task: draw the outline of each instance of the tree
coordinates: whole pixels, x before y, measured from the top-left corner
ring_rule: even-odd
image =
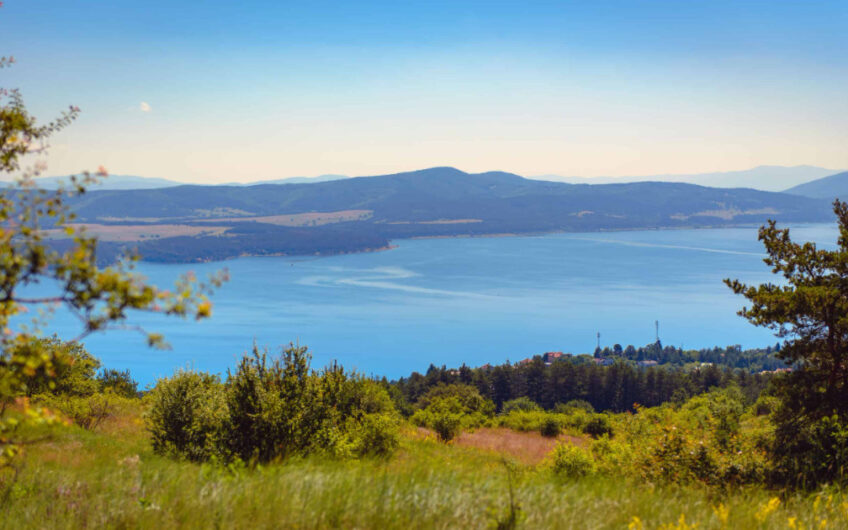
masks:
[[[160,290],[132,270],[139,255],[129,254],[113,266],[99,267],[96,260],[97,240],[72,223],[73,216],[67,205],[68,198],[86,193],[86,187],[98,177],[87,172],[71,178],[68,186],[50,192],[38,188],[35,180],[46,168],[43,157],[47,150],[49,137],[75,120],[80,110],[72,106],[53,122],[40,126],[28,112],[19,90],[0,88],[0,176],[15,178],[15,185],[0,192],[0,469],[10,464],[21,449],[21,429],[23,425],[56,421],[56,417],[47,410],[31,408],[26,398],[33,384],[55,386],[57,377],[71,372],[68,367],[75,357],[62,353],[62,348],[39,337],[39,329],[50,322],[45,315],[34,318],[32,326],[16,326],[13,318],[33,309],[39,314],[62,308],[77,316],[81,327],[79,339],[91,333],[115,327],[132,327],[128,324],[132,311],[147,311],[199,319],[211,316],[211,306],[207,296],[226,279],[226,272],[213,276],[205,284],[189,274],[180,279],[173,290]],[[163,336],[134,327],[145,334],[151,346],[166,347]],[[51,293],[33,295],[31,287],[37,284],[54,287]],[[0,70],[14,64],[13,57],[0,57]],[[51,239],[61,232],[67,238],[57,243]],[[100,168],[98,176],[106,176],[106,169]]]
[[[801,244],[790,240],[789,229],[779,229],[773,220],[759,230],[759,237],[768,253],[764,261],[775,274],[783,276],[783,282],[748,286],[736,280],[724,280],[730,288],[750,301],[752,306],[744,308],[738,313],[755,325],[772,329],[784,342],[776,355],[794,368],[792,372],[776,380],[781,405],[776,414],[776,434],[772,450],[776,475],[781,480],[811,486],[821,482],[842,481],[848,476],[848,438],[845,427],[848,423],[848,204],[836,200],[833,204],[839,227],[838,247],[832,250],[821,249],[811,242]]]

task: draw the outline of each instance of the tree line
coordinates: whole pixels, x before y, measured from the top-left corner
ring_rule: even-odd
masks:
[[[748,402],[753,402],[766,387],[773,376],[768,373],[752,373],[728,366],[706,365],[690,370],[672,366],[640,367],[620,360],[606,367],[593,362],[557,361],[546,364],[540,356],[527,362],[515,364],[507,362],[497,366],[470,368],[464,365],[455,370],[431,365],[426,374],[414,373],[391,383],[402,410],[409,410],[409,404],[415,403],[431,389],[439,385],[460,383],[475,386],[482,396],[494,402],[499,411],[507,401],[525,397],[548,410],[573,400],[586,400],[595,410],[620,412],[632,410],[636,404],[650,407],[669,402],[682,402],[692,396],[717,388],[738,385]]]

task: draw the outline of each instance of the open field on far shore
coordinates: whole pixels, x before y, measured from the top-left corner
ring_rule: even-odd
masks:
[[[192,220],[192,222],[213,223],[228,223],[251,222],[295,227],[306,226],[317,226],[334,223],[365,220],[371,218],[373,210],[344,210],[332,212],[314,212],[294,214],[285,214],[265,216],[241,217],[224,217]]]
[[[97,237],[100,241],[115,242],[131,242],[182,236],[216,236],[223,235],[230,228],[223,226],[196,226],[181,224],[153,224],[131,225],[110,225],[87,223],[68,224],[72,227],[84,229],[88,235]],[[59,238],[66,236],[62,230],[47,230],[48,237]]]

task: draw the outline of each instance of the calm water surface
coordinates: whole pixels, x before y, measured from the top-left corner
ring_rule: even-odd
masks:
[[[766,346],[777,341],[768,331],[753,327],[734,314],[744,303],[720,282],[726,276],[750,282],[772,281],[754,228],[565,234],[528,237],[432,239],[397,241],[398,248],[384,252],[317,258],[245,258],[223,263],[183,265],[141,264],[140,271],[162,287],[190,269],[201,276],[227,266],[232,278],[214,297],[214,317],[199,323],[142,315],[135,322],[164,334],[173,347],[171,351],[148,350],[141,335],[127,331],[115,331],[86,338],[85,345],[109,367],[128,369],[144,385],[185,365],[221,373],[255,342],[276,349],[292,340],[311,347],[316,367],[337,358],[345,367],[392,378],[427,369],[429,363],[473,366],[519,359],[547,351],[592,352],[599,331],[602,346],[616,343],[642,345],[654,341],[654,320],[660,320],[660,339],[666,344],[695,348],[734,344],[746,347]],[[793,237],[833,248],[837,233],[835,225],[806,225],[792,228]],[[79,333],[78,324],[68,315],[56,315],[53,326],[64,338]]]

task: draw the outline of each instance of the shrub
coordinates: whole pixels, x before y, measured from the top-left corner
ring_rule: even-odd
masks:
[[[634,449],[631,444],[618,440],[612,440],[604,435],[598,439],[593,441],[591,445],[591,451],[595,461],[598,472],[611,476],[619,476],[632,474],[634,469],[635,453]]]
[[[511,412],[518,411],[528,412],[533,411],[538,411],[542,410],[540,406],[527,397],[524,396],[503,402],[501,414],[510,414]]]
[[[360,421],[350,428],[353,453],[357,456],[388,456],[396,450],[399,444],[399,426],[397,420],[392,416],[388,414],[373,413],[364,415]]]
[[[561,443],[555,449],[552,454],[552,470],[559,476],[567,478],[579,478],[594,473],[596,468],[593,458],[588,452],[570,443]]]
[[[309,445],[314,442],[323,421],[318,385],[311,376],[306,348],[291,347],[284,350],[283,356],[268,362],[267,352],[261,352],[254,346],[252,354],[243,357],[235,372],[228,375],[226,387],[226,400],[228,407],[228,415],[224,428],[225,443],[229,452],[245,461],[256,460],[263,462],[307,451]],[[331,431],[323,432],[325,444],[336,438]]]
[[[636,465],[641,476],[648,479],[679,483],[698,481],[711,485],[723,487],[745,483],[757,483],[763,480],[765,469],[765,452],[746,445],[740,450],[729,451],[705,438],[702,433],[691,431],[671,425],[664,425],[659,432],[648,438]]]
[[[753,411],[756,416],[763,416],[770,415],[777,410],[777,409],[781,401],[775,396],[760,395],[753,406]]]
[[[744,411],[744,407],[742,403],[743,397],[738,387],[732,386],[727,388],[714,390],[693,398],[684,405],[683,409],[688,417],[696,421],[698,427],[709,428],[714,439],[722,449],[726,449],[730,447],[732,440],[739,432],[741,416]]]
[[[417,403],[418,410],[410,418],[413,424],[433,429],[442,441],[449,441],[456,437],[463,429],[473,429],[487,424],[494,413],[494,404],[489,400],[482,397],[476,387],[463,384],[440,384],[429,390]]]
[[[206,460],[214,456],[223,456],[220,443],[227,410],[223,386],[217,376],[206,373],[191,371],[178,371],[174,376],[158,380],[149,397],[151,405],[147,416],[154,452],[183,457],[195,461]]]
[[[455,438],[461,431],[461,426],[462,420],[460,415],[446,411],[442,411],[434,414],[432,421],[432,427],[442,441],[447,442]]]
[[[13,347],[12,355],[45,356],[52,359],[53,372],[48,378],[42,374],[36,373],[26,378],[26,395],[30,396],[49,393],[73,396],[90,396],[99,390],[99,386],[95,378],[95,374],[100,366],[100,361],[86,351],[82,345],[76,342],[64,342],[55,337],[50,338],[34,338],[30,341],[17,344]]]
[[[191,372],[182,372],[169,379],[160,380],[152,393],[151,430],[154,434],[154,448],[157,452],[180,455],[193,460],[205,460],[213,457],[253,462],[264,462],[317,452],[341,457],[389,454],[398,446],[398,416],[383,385],[354,374],[347,374],[336,364],[317,374],[309,368],[310,356],[305,347],[290,345],[279,358],[269,360],[266,352],[261,352],[254,346],[252,354],[244,356],[235,372],[230,372],[224,385],[217,377]]]
[[[774,477],[781,483],[786,483],[804,487],[811,487],[830,482],[845,484],[848,480],[848,424],[835,415],[822,418],[817,421],[806,420],[803,424],[797,423],[794,432],[789,433],[788,422],[782,422],[778,427],[778,437],[772,449],[772,455],[774,463]]]
[[[606,414],[594,414],[585,425],[583,429],[584,433],[588,434],[594,438],[598,438],[602,436],[613,436],[613,431],[609,419]]]
[[[542,423],[548,414],[538,409],[537,411],[513,411],[508,414],[498,416],[498,425],[514,430],[524,432],[535,431],[539,431]]]
[[[440,384],[430,389],[426,394],[419,399],[416,405],[420,409],[425,409],[432,403],[440,399],[452,397],[457,399],[463,410],[466,414],[471,413],[480,413],[486,416],[493,416],[495,408],[494,403],[481,395],[476,387],[464,384]]]
[[[540,435],[547,437],[556,437],[560,435],[562,431],[562,425],[556,417],[552,415],[546,415],[540,427]]]
[[[595,411],[594,407],[588,401],[580,399],[569,400],[566,404],[561,403],[557,403],[554,408],[555,412],[564,414],[568,414],[573,412],[579,410],[589,413],[594,413]]]
[[[134,398],[138,396],[138,384],[130,375],[129,370],[121,371],[110,369],[106,369],[98,374],[97,381],[102,392],[110,392],[123,397],[130,398]]]
[[[412,422],[417,425],[431,428],[435,431],[441,441],[447,442],[453,439],[461,432],[463,425],[463,421],[466,416],[466,410],[457,397],[442,397],[430,403],[427,408],[417,411],[411,418]]]
[[[88,430],[94,430],[108,418],[114,415],[116,410],[115,401],[121,398],[109,394],[100,393],[87,396],[57,396],[50,394],[43,394],[35,397],[34,402],[60,413],[76,425]]]

